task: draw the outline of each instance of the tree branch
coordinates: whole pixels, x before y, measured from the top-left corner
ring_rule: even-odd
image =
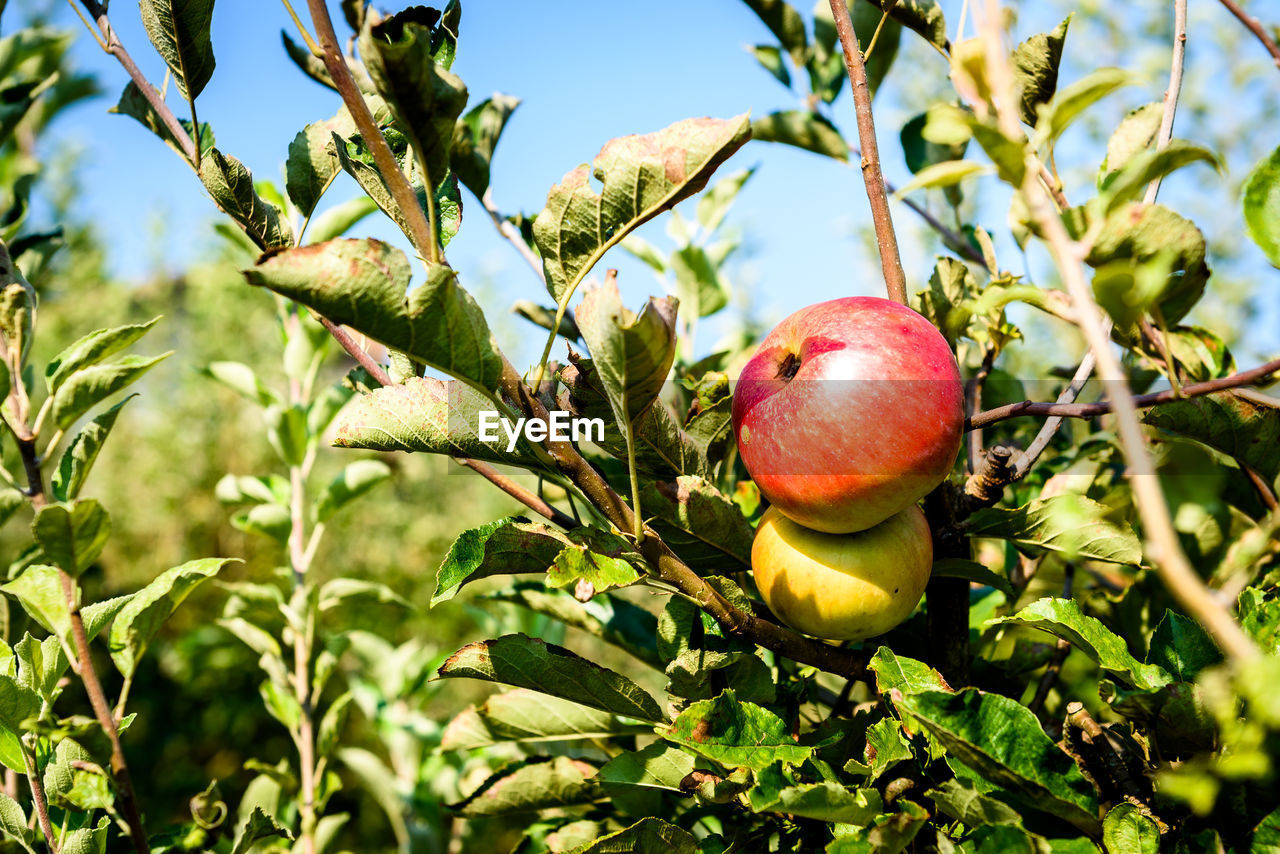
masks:
[[[198,171],[199,153],[192,139],[160,94],[148,81],[116,36],[108,17],[106,5],[95,0],[82,0],[82,4],[95,21],[105,41],[105,50],[115,56],[181,147],[185,158],[192,167]]]
[[[906,282],[893,225],[884,178],[881,169],[865,66],[849,11],[843,0],[829,0],[851,84],[856,113],[858,131],[862,153],[861,163],[864,180],[873,218],[882,267],[889,298],[903,304],[907,303]]]
[[[1267,33],[1265,29],[1257,19],[1249,15],[1233,0],[1219,0],[1225,7],[1253,33],[1272,57],[1277,67],[1280,68],[1280,47]]]
[[[1156,143],[1157,151],[1165,148],[1171,140],[1178,99],[1181,91],[1187,32],[1187,0],[1174,0],[1175,20],[1169,85],[1164,96],[1162,120]],[[1157,176],[1149,185],[1144,198],[1144,204],[1154,204],[1161,184],[1161,178]]]
[[[966,430],[978,429],[1000,421],[1023,416],[1046,416],[1081,418],[1089,418],[1116,411],[1121,407],[1114,401],[1102,401],[1084,404],[1070,403],[1022,401],[981,412],[966,420]],[[1172,389],[1135,396],[1123,396],[1124,405],[1136,409],[1148,408],[1176,400],[1201,396],[1259,382],[1280,370],[1280,357],[1249,370],[1224,377],[1183,386],[1179,394]],[[1122,378],[1106,381],[1126,391],[1128,387]],[[1084,366],[1084,362],[1077,372],[1078,377]]]
[[[508,240],[545,285],[545,272],[538,256],[527,244],[517,228],[510,222],[501,216],[492,199],[491,190],[486,190],[480,202],[501,235]]]
[[[1129,464],[1131,489],[1148,541],[1146,551],[1170,592],[1187,613],[1201,623],[1229,659],[1254,659],[1261,653],[1224,606],[1207,589],[1183,552],[1142,434],[1136,408],[1122,365],[1110,348],[1110,338],[1104,331],[1104,320],[1083,270],[1083,247],[1072,238],[1037,179],[1039,160],[1032,150],[1024,149],[1027,176],[1021,189],[1074,302],[1082,330],[1097,361],[1100,377],[1120,392],[1114,396],[1119,435]],[[1015,105],[1016,85],[1002,36],[999,0],[987,0],[983,26],[988,67],[1001,127],[1006,136],[1016,140],[1021,133]]]
[[[384,182],[409,226],[409,236],[422,258],[435,259],[439,257],[430,225],[407,178],[401,170],[385,139],[382,135],[353,77],[341,50],[325,0],[308,0],[308,7],[320,46],[323,60],[362,137],[368,146]]]

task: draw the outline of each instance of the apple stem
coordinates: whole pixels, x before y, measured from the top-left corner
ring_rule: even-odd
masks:
[[[907,301],[906,283],[888,201],[888,195],[881,167],[865,66],[849,11],[844,0],[830,0],[834,21],[842,47],[855,105],[858,132],[862,154],[861,166],[874,224],[883,273],[889,298],[905,305]]]

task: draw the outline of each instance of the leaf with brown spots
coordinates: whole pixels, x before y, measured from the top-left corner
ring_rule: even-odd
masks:
[[[759,771],[778,761],[798,764],[810,757],[814,747],[797,744],[782,719],[763,707],[747,702],[740,702],[733,690],[727,690],[713,699],[693,703],[668,727],[661,731],[662,736],[671,742],[682,745],[711,760],[730,767],[746,767]]]
[[[534,239],[543,259],[548,289],[559,304],[566,304],[576,287],[605,252],[641,224],[703,189],[714,170],[746,142],[751,133],[747,114],[728,119],[697,118],[683,120],[655,133],[620,137],[607,142],[590,165],[579,165],[549,192],[546,205],[533,224]],[[591,184],[592,176],[601,183],[599,193]]]

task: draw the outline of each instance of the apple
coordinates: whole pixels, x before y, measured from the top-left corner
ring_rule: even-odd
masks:
[[[849,533],[869,528],[914,504],[949,475],[962,443],[964,414],[963,391],[957,363],[945,339],[929,321],[910,308],[883,298],[849,297],[816,304],[795,312],[770,332],[741,373],[733,394],[732,419],[741,459],[763,496],[787,517],[807,527],[830,533]]]
[[[753,574],[759,591],[775,615],[790,627],[809,635],[830,640],[859,640],[884,634],[907,618],[921,599],[931,572],[932,546],[930,530],[922,511],[914,505],[867,530],[849,534],[827,534],[794,523],[772,506],[762,515],[753,544],[751,559]]]

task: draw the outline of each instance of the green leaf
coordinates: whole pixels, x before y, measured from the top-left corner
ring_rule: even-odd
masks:
[[[39,714],[41,708],[41,699],[34,690],[19,685],[12,677],[0,676],[0,725],[14,733],[22,732],[22,721]]]
[[[24,840],[28,831],[26,815],[22,808],[14,799],[4,794],[0,794],[0,832],[4,837],[19,840]],[[30,852],[32,850],[24,844],[24,849]]]
[[[651,297],[640,314],[634,314],[624,307],[615,280],[610,280],[604,285],[588,292],[575,313],[576,323],[593,357],[592,362],[618,423],[631,425],[654,403],[662,389],[675,357],[675,326],[678,301]]]
[[[683,792],[682,782],[694,770],[695,758],[692,754],[661,741],[655,741],[642,749],[620,753],[602,766],[597,777],[603,783],[639,786]]]
[[[660,399],[640,416],[633,426],[634,449],[638,471],[645,474],[669,477],[685,474],[707,476],[712,466],[706,445],[684,430]],[[625,461],[628,455],[626,439],[612,416],[612,410],[592,361],[570,353],[570,365],[561,370],[559,377],[564,388],[558,399],[559,408],[582,418],[599,418],[605,422],[604,437],[595,443],[615,457]]]
[[[1192,439],[1246,463],[1270,482],[1280,476],[1280,410],[1255,403],[1226,391],[1167,403],[1144,412],[1143,421],[1167,433]]]
[[[475,678],[535,690],[612,713],[654,722],[662,721],[664,717],[656,701],[630,679],[578,656],[570,651],[521,634],[514,634],[491,640],[469,644],[450,657],[439,669],[439,678]]]
[[[51,492],[57,501],[63,502],[77,498],[100,451],[112,429],[123,406],[133,399],[131,395],[104,412],[78,432],[61,457],[58,468],[51,476]]]
[[[1073,223],[1074,211],[1068,213],[1067,223],[1075,233],[1088,226],[1097,228],[1086,262],[1097,268],[1123,261],[1138,265],[1160,263],[1162,279],[1149,298],[1158,303],[1166,324],[1176,324],[1202,296],[1210,271],[1206,262],[1207,250],[1205,238],[1195,224],[1161,205],[1145,205],[1135,202],[1113,210],[1100,227],[1094,226],[1094,216],[1088,212],[1079,223]]]
[[[201,160],[200,179],[219,208],[239,224],[255,245],[264,250],[288,247],[293,243],[292,228],[279,208],[262,198],[255,189],[252,174],[240,161],[214,148]]]
[[[574,290],[604,253],[639,225],[703,189],[713,171],[748,140],[750,128],[746,115],[724,120],[706,118],[684,120],[652,134],[621,137],[607,142],[589,168],[585,163],[565,175],[561,183],[550,189],[546,206],[534,222],[533,236],[543,259],[548,289],[559,305],[566,305]],[[598,194],[589,182],[593,175],[603,186]]]
[[[682,560],[695,569],[712,569],[722,566],[726,558],[734,560],[744,566],[750,566],[750,554],[754,531],[735,503],[717,490],[712,484],[696,476],[679,476],[674,483],[658,482],[646,484],[642,492],[642,506],[647,516],[651,516],[650,523]]]
[[[307,454],[308,443],[306,411],[300,402],[287,406],[275,405],[267,407],[264,413],[264,420],[268,429],[267,436],[269,443],[287,466],[301,466]]]
[[[972,827],[991,825],[1021,825],[1021,814],[1000,800],[985,795],[972,780],[958,777],[946,781],[924,794],[936,803],[940,811],[951,818]]]
[[[330,704],[319,725],[316,749],[319,757],[326,757],[330,756],[339,742],[343,728],[347,719],[353,697],[349,691],[341,695]]]
[[[464,584],[494,575],[546,571],[566,545],[554,530],[543,524],[516,518],[506,518],[463,532],[453,543],[437,571],[436,588],[431,600],[431,606],[453,598]]]
[[[161,118],[136,84],[131,81],[125,88],[116,106],[112,107],[108,112],[128,116],[135,119],[186,160],[186,152],[166,123]],[[211,125],[201,121],[199,137],[202,158],[215,146],[215,137]],[[180,124],[194,141],[194,127],[188,119],[179,119]]]
[[[908,694],[930,691],[940,691],[949,690],[949,686],[938,672],[921,662],[894,654],[887,646],[881,646],[872,657],[868,665],[869,669],[876,674],[878,691],[885,696],[895,690]]]
[[[439,181],[433,191],[429,194],[419,166],[413,157],[406,137],[390,126],[383,129],[383,135],[409,181],[420,208],[426,213],[428,197],[436,206],[441,246],[447,246],[459,229],[461,222],[461,198],[456,177],[449,173]],[[335,134],[332,142],[343,170],[352,175],[377,206],[391,218],[421,253],[426,254],[427,248],[417,246],[417,236],[408,219],[387,187],[365,142],[359,135],[345,138]]]
[[[401,385],[383,387],[361,397],[343,411],[335,427],[334,446],[380,451],[403,451],[442,454],[502,463],[533,469],[540,469],[538,451],[521,434],[513,450],[508,452],[508,436],[501,427],[491,426],[488,441],[480,437],[481,412],[496,418],[494,403],[463,383],[444,383],[434,379],[413,377]]]
[[[1056,140],[1081,113],[1100,100],[1120,88],[1133,82],[1130,73],[1118,68],[1100,68],[1070,86],[1058,92],[1048,104],[1039,108],[1039,118],[1036,125],[1038,135],[1042,135],[1048,140]]]
[[[1034,602],[1014,615],[993,620],[992,624],[1018,624],[1031,626],[1068,641],[1091,657],[1104,671],[1128,685],[1141,690],[1155,690],[1171,682],[1169,674],[1160,666],[1138,662],[1129,652],[1126,642],[1097,619],[1084,614],[1075,600],[1046,598]]]
[[[773,704],[778,697],[772,672],[762,659],[751,652],[725,652],[703,649],[688,649],[680,653],[668,665],[665,672],[669,679],[668,693],[687,700],[711,699],[724,688],[732,689],[736,697],[743,701],[760,704]]]
[[[746,49],[754,56],[758,63],[785,87],[791,87],[791,77],[783,57],[782,51],[779,47],[771,45],[747,45]]]
[[[1195,620],[1167,609],[1151,638],[1146,662],[1160,667],[1179,680],[1189,682],[1195,681],[1200,672],[1221,662],[1223,655],[1202,627]]]
[[[989,167],[977,162],[964,160],[942,162],[924,167],[909,181],[894,192],[893,198],[898,201],[916,189],[939,188],[954,186],[966,178],[989,171]]]
[[[705,249],[694,243],[675,250],[670,257],[672,270],[676,277],[676,293],[681,305],[685,307],[686,311],[700,317],[706,317],[716,313],[728,305],[728,287]]]
[[[1014,75],[1021,91],[1021,113],[1023,121],[1032,126],[1036,124],[1039,106],[1048,103],[1053,97],[1056,89],[1063,46],[1071,18],[1070,14],[1052,32],[1037,34],[1020,44],[1013,53]]]
[[[87,569],[100,554],[110,535],[111,527],[110,518],[99,502],[93,499],[84,499],[68,503],[62,502],[38,507],[32,526],[33,534],[45,557],[72,576],[77,577]]]
[[[414,610],[414,605],[385,584],[365,579],[339,577],[326,582],[319,587],[317,609],[322,612],[330,611],[354,600],[357,607],[366,607],[370,604],[392,605],[409,610]]]
[[[994,572],[984,565],[975,561],[956,558],[945,558],[934,562],[930,576],[936,578],[940,577],[961,578],[982,585],[992,587],[1006,594],[1010,599],[1014,599],[1014,591],[1007,577]]]
[[[127,356],[115,362],[103,365],[94,365],[77,371],[64,381],[53,395],[52,416],[56,425],[62,429],[68,428],[98,403],[132,384],[153,367],[171,355],[172,351],[153,357]]]
[[[824,117],[806,110],[790,110],[776,112],[755,120],[751,124],[751,137],[757,141],[782,143],[847,162],[849,157],[849,146],[834,125]]]
[[[1243,209],[1246,229],[1253,240],[1261,249],[1273,266],[1280,267],[1280,148],[1278,148],[1257,164],[1246,180],[1244,188]]]
[[[11,365],[24,363],[31,339],[37,300],[36,291],[9,257],[8,248],[0,241],[0,332],[3,336],[2,342],[8,353],[5,363]]]
[[[14,489],[0,489],[0,525],[4,524],[20,510],[28,505],[28,500],[26,496]]]
[[[14,652],[21,663],[19,681],[22,685],[35,691],[51,704],[60,692],[57,684],[71,664],[58,636],[51,634],[41,641],[34,639],[28,632],[14,647]]]
[[[354,122],[344,109],[331,119],[310,123],[296,135],[289,147],[285,170],[286,174],[286,189],[290,200],[304,219],[311,215],[324,192],[341,168],[333,143],[334,135],[349,136],[355,132]]]
[[[650,725],[628,723],[614,715],[541,693],[525,689],[515,689],[489,696],[479,707],[472,706],[454,718],[445,728],[441,737],[441,750],[467,750],[509,742],[530,743],[605,738],[653,731]],[[692,771],[692,757],[688,759]]]
[[[685,830],[654,817],[647,817],[623,829],[598,838],[586,846],[574,848],[572,854],[698,854],[702,851],[696,839]]]
[[[165,621],[171,616],[196,587],[215,575],[233,559],[219,558],[206,558],[185,563],[167,570],[133,595],[115,617],[108,638],[108,642],[113,662],[126,678],[132,676],[139,661]]]
[[[292,526],[290,509],[282,504],[272,503],[257,505],[244,512],[234,515],[230,523],[239,530],[271,538],[283,545],[288,541]]]
[[[755,172],[755,167],[732,174],[716,182],[702,195],[697,204],[696,215],[701,226],[709,232],[713,232],[721,225],[731,206],[745,184]]]
[[[808,41],[804,19],[792,6],[783,0],[744,0],[745,4],[755,13],[790,55],[794,63],[799,67],[804,64]]]
[[[399,129],[408,137],[410,145],[424,163],[429,180],[426,184],[433,188],[444,180],[448,168],[456,120],[466,106],[467,90],[462,81],[436,59],[445,45],[447,23],[443,20],[431,21],[432,12],[421,7],[412,7],[374,23],[374,16],[368,16],[358,38],[358,47],[374,85],[391,107]]]
[[[73,807],[67,796],[72,791],[78,771],[74,765],[81,763],[93,763],[93,758],[86,749],[70,737],[57,742],[52,760],[44,769],[43,779],[46,795],[50,805],[65,808]]]
[[[512,312],[546,330],[551,331],[555,325],[555,319],[556,311],[555,307],[547,308],[529,300],[518,300],[512,304]],[[580,333],[572,318],[567,314],[561,317],[559,326],[555,333],[571,341],[580,342]]]
[[[775,812],[832,823],[842,823],[862,826],[868,824],[883,810],[884,804],[879,792],[873,789],[863,789],[851,790],[831,780],[818,783],[802,784],[783,788],[767,798],[756,798],[754,789],[751,794],[751,809],[756,812]]]
[[[313,515],[316,522],[323,523],[348,504],[365,494],[390,477],[392,471],[386,464],[378,460],[369,459],[357,461],[346,466],[341,473],[332,480],[316,500]]]
[[[1103,843],[1108,854],[1156,854],[1160,847],[1160,830],[1154,821],[1133,804],[1122,802],[1108,811],[1103,823]]]
[[[925,138],[924,133],[930,114],[926,112],[917,115],[905,124],[900,134],[900,138],[907,167],[915,175],[928,167],[950,161],[960,161],[966,152],[969,137],[967,131],[960,142],[941,144]]]
[[[594,593],[632,584],[639,580],[645,565],[644,558],[635,551],[628,541],[612,533],[588,527],[574,529],[568,532],[568,542],[556,556],[548,571],[546,582],[549,587],[562,588],[585,582],[590,584]]]
[[[450,810],[469,818],[526,813],[592,802],[604,796],[594,778],[597,768],[585,762],[564,756],[540,757],[516,762],[497,771],[461,802],[449,805]]]
[[[1034,714],[1020,703],[1002,696],[966,689],[958,693],[930,692],[907,694],[895,699],[895,707],[916,720],[946,747],[949,754],[980,773],[983,778],[1007,790],[1010,796],[1037,810],[1056,815],[1090,835],[1098,834],[1097,799],[1092,786],[1077,768],[1073,760],[1044,734]]]
[[[874,781],[897,763],[911,759],[913,754],[908,743],[904,740],[899,722],[892,718],[885,718],[877,722],[867,729],[866,735],[865,762],[852,759],[845,763],[844,769],[847,773],[863,775]]]
[[[759,771],[779,761],[801,763],[812,754],[813,747],[798,744],[783,721],[770,711],[753,703],[739,702],[731,689],[714,698],[693,703],[660,733],[666,739],[689,749],[713,761],[732,767],[746,767]]]
[[[263,384],[251,367],[240,362],[226,361],[217,361],[209,364],[205,370],[207,375],[264,408],[283,403],[275,392]]]
[[[1068,558],[1086,558],[1131,565],[1140,565],[1142,556],[1141,544],[1129,524],[1118,525],[1107,518],[1110,512],[1107,507],[1074,492],[1042,500],[1038,499],[1018,509],[986,508],[976,512],[968,519],[967,530],[970,535],[1006,539],[1023,546],[1064,553]]]
[[[140,0],[141,16],[150,41],[167,64],[183,97],[192,101],[198,96],[211,78],[215,65],[210,33],[214,0]]]
[[[99,363],[106,358],[136,342],[160,320],[158,316],[145,323],[95,331],[66,348],[49,362],[46,368],[46,381],[50,393],[55,394],[65,381],[77,371]]]
[[[587,602],[581,602],[567,592],[549,589],[540,583],[518,583],[512,587],[488,595],[490,599],[512,603],[547,616],[620,648],[644,662],[660,668],[662,664],[656,648],[657,618],[643,607],[609,595],[595,596]]]
[[[1140,198],[1144,193],[1149,183],[1193,163],[1202,162],[1210,164],[1218,171],[1222,166],[1217,155],[1205,147],[1180,140],[1171,140],[1166,146],[1158,150],[1144,151],[1133,155],[1122,168],[1110,174],[1101,181],[1103,208],[1108,212],[1125,203]]]
[[[458,283],[455,272],[443,265],[430,265],[426,280],[406,296],[412,272],[402,251],[374,239],[358,240],[341,239],[285,251],[267,257],[245,273],[250,283],[263,286],[304,304],[336,323],[349,325],[369,337],[487,392],[497,389],[503,369],[502,359],[479,305]]]
[[[942,9],[935,0],[865,0],[881,10],[888,8],[889,16],[940,48],[945,52],[950,50],[950,43],[946,36],[947,28]],[[866,50],[866,43],[860,40],[861,46]],[[858,0],[849,0],[850,5]]]
[[[471,109],[456,124],[453,134],[450,164],[459,181],[478,198],[483,198],[489,186],[492,160],[497,143],[509,118],[521,102],[519,98],[501,94],[495,94]]]
[[[70,616],[61,584],[59,572],[56,567],[44,565],[34,565],[28,567],[14,579],[0,587],[1,591],[18,599],[24,610],[46,630],[64,639],[69,637],[71,630]],[[105,628],[111,620],[128,602],[131,596],[126,595],[102,601],[83,607],[81,612],[87,635],[91,641]]]
[[[261,840],[276,837],[292,841],[293,835],[288,829],[282,826],[271,816],[264,812],[261,807],[255,806],[247,819],[237,832],[236,842],[231,854],[248,854],[255,844]]]
[[[1099,186],[1109,174],[1120,171],[1136,156],[1150,150],[1155,143],[1163,116],[1163,102],[1153,102],[1130,111],[1112,134],[1108,142],[1107,154],[1099,170]]]
[[[307,244],[319,244],[342,236],[350,229],[379,208],[376,202],[364,194],[327,209],[313,220],[308,233]]]

